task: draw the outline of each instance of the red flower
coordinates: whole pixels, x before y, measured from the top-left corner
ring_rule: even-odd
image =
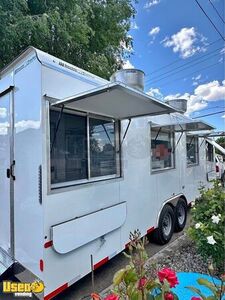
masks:
[[[164,299],[167,300],[174,300],[174,295],[171,293],[166,293]]]
[[[142,288],[146,285],[147,281],[147,278],[146,277],[142,277],[139,281],[138,284],[138,288],[139,290],[144,289]]]
[[[169,283],[171,288],[175,287],[178,283],[177,277],[175,272],[172,270],[168,268],[165,268],[161,270],[158,273],[158,275],[160,282],[163,282],[165,278]]]
[[[119,300],[119,296],[115,294],[110,294],[103,299],[105,300]]]
[[[202,300],[202,298],[196,297],[192,297],[191,300]]]

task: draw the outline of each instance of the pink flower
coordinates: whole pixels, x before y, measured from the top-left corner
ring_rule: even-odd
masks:
[[[146,277],[142,277],[139,281],[138,284],[138,288],[139,290],[143,289],[147,282],[147,278]]]
[[[174,295],[171,293],[166,293],[164,297],[165,300],[174,300]]]
[[[202,300],[202,298],[196,297],[192,297],[191,300]]]
[[[115,294],[110,294],[103,299],[105,300],[119,300],[119,296]]]
[[[165,268],[161,270],[158,273],[158,275],[160,282],[163,282],[165,278],[169,283],[170,285],[170,289],[171,288],[175,287],[178,283],[177,277],[175,272],[172,270],[168,268]]]

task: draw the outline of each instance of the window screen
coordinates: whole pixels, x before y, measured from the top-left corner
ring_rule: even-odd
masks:
[[[107,121],[94,118],[90,118],[89,121],[90,148],[90,171],[91,177],[103,176],[107,175],[111,175],[116,173],[116,160],[115,137],[115,123]]]
[[[174,166],[174,156],[172,151],[174,140],[174,134],[170,132],[161,132],[163,131],[158,132],[158,130],[152,130],[151,137],[151,156],[152,170],[158,170],[175,167]]]
[[[198,163],[198,137],[190,136],[186,136],[186,143],[187,161],[187,165],[199,164]]]
[[[214,160],[214,154],[213,145],[209,144],[211,143],[206,142],[206,160],[209,161],[213,162]]]
[[[50,111],[50,130],[51,152],[51,183],[57,183],[82,179],[87,178],[87,151],[86,134],[87,130],[86,123],[86,117],[76,115],[67,113],[63,113],[60,120],[59,125],[58,122],[60,116],[60,112],[56,111]],[[58,123],[58,129],[56,133],[57,125]]]

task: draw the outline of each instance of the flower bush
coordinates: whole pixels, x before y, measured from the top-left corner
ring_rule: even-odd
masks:
[[[224,270],[225,254],[225,198],[225,194],[223,189],[221,185],[218,181],[214,181],[214,185],[212,189],[208,189],[200,188],[200,197],[196,200],[191,212],[192,218],[192,224],[188,231],[190,237],[195,243],[198,250],[202,256],[206,259],[211,259],[220,271]]]
[[[131,232],[130,237],[129,254],[125,254],[129,260],[130,263],[125,268],[118,271],[114,276],[113,282],[114,286],[113,293],[106,298],[106,300],[118,300],[112,297],[114,294],[114,297],[119,296],[119,300],[128,300],[126,299],[135,300],[176,300],[179,298],[171,290],[171,288],[176,286],[178,282],[175,272],[169,268],[165,268],[156,273],[157,278],[154,277],[150,278],[146,271],[145,265],[148,258],[145,249],[145,239],[140,239],[140,233],[137,229],[133,234]]]
[[[114,287],[110,294],[109,294],[102,300],[178,300],[182,300],[170,289],[179,285],[179,283],[175,272],[169,268],[164,268],[158,271],[154,270],[150,274],[146,272],[146,264],[148,257],[145,251],[145,240],[140,238],[140,233],[137,229],[133,234],[131,232],[130,237],[129,254],[125,253],[125,255],[129,260],[129,265],[114,274],[113,283]],[[200,290],[195,287],[190,286],[186,287],[201,297],[193,297],[189,300],[220,300],[224,299],[225,291],[225,274],[220,276],[220,284],[215,284],[214,280],[210,281],[201,277],[197,280],[199,284],[209,289],[211,292],[211,296],[205,296]],[[92,293],[91,296],[92,300],[101,300],[101,297],[96,293]],[[213,277],[214,273],[214,269],[212,265],[209,265],[209,274]]]

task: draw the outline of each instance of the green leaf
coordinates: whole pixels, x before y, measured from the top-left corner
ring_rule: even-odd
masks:
[[[130,299],[131,300],[139,300],[139,293],[136,291],[135,291],[131,294]]]
[[[206,300],[206,297],[202,294],[200,290],[194,287],[189,286],[185,287],[187,288],[193,292],[197,294],[201,297],[202,297],[203,300]]]
[[[126,271],[126,272],[123,277],[124,280],[126,284],[133,283],[137,281],[138,279],[138,277],[135,271],[131,269],[132,270]]]
[[[218,291],[217,290],[215,286],[208,280],[203,278],[199,278],[197,281],[199,284],[204,286],[211,290],[214,294]]]
[[[114,276],[113,279],[113,283],[114,285],[118,285],[123,281],[124,275],[126,271],[125,269],[120,269],[122,270],[117,271]]]
[[[163,294],[159,294],[155,296],[155,300],[163,300]]]
[[[145,300],[154,300],[155,299],[154,296],[149,293],[147,295],[147,299]]]
[[[174,297],[174,300],[179,300],[178,296],[174,293],[172,293]]]

